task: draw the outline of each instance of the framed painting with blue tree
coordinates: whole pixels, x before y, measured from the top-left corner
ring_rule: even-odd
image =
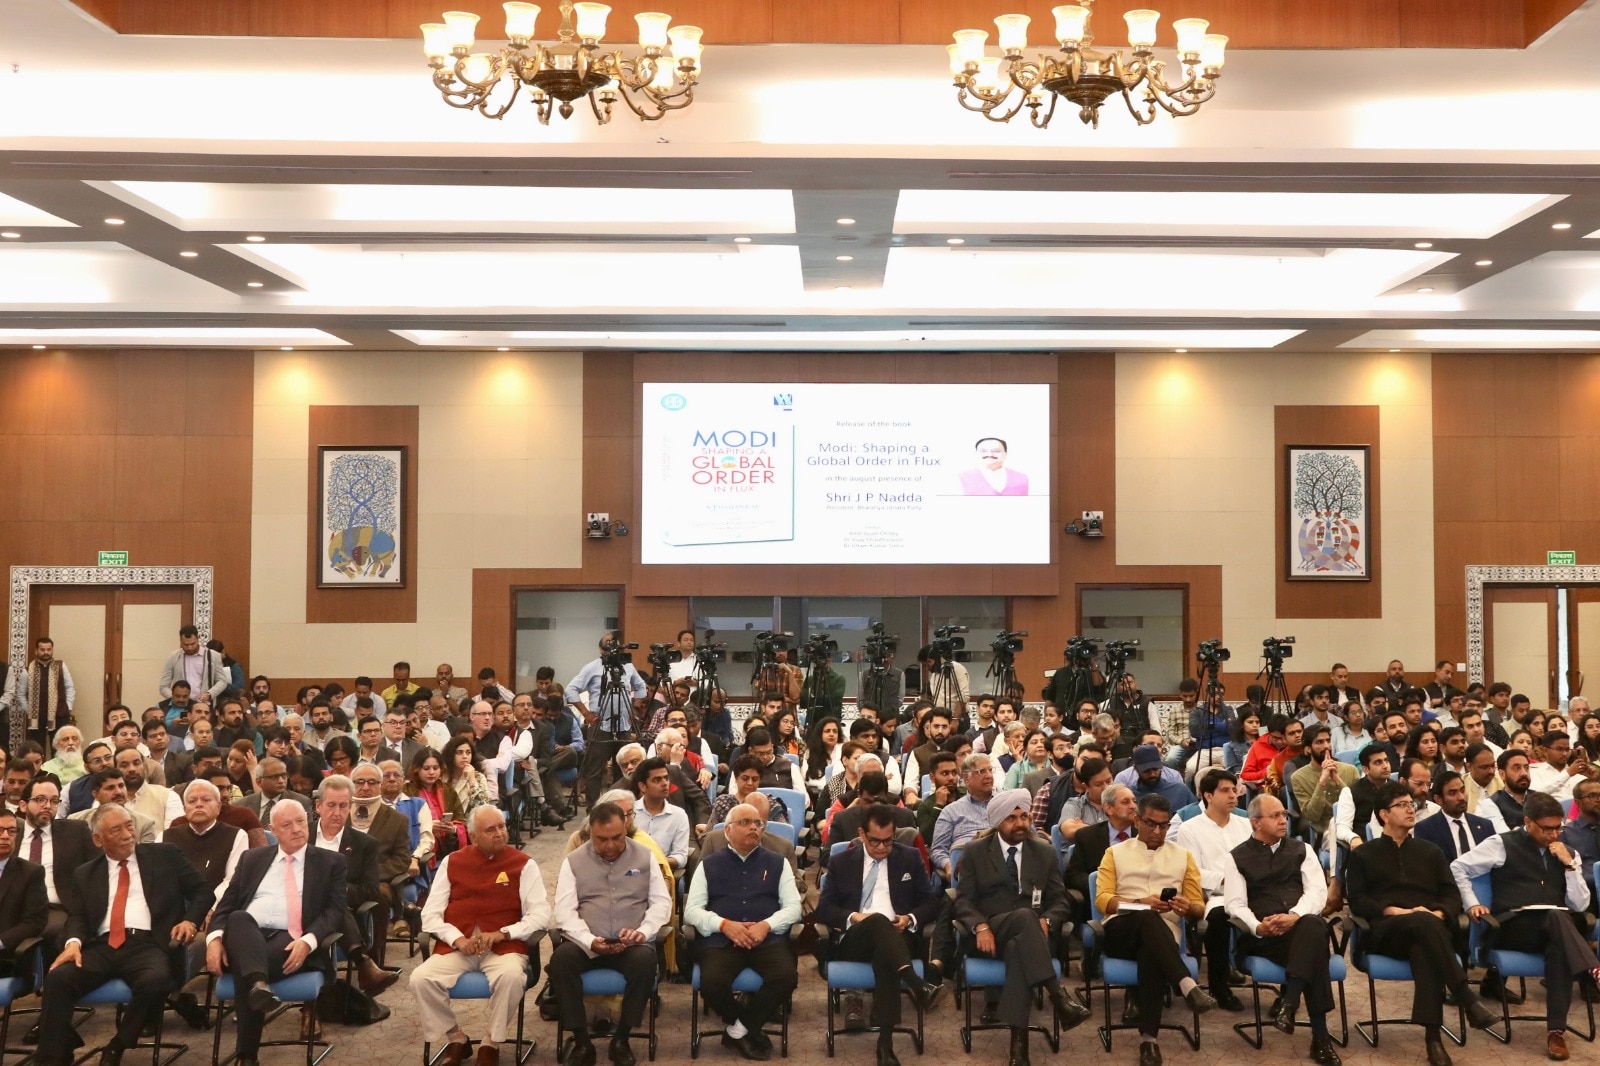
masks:
[[[1372,519],[1370,501],[1369,454],[1368,446],[1288,446],[1285,536],[1288,580],[1372,580],[1369,559]]]
[[[405,447],[327,446],[319,447],[319,535],[314,541],[318,548],[318,587],[405,587],[404,553],[409,550],[403,526],[406,452]]]

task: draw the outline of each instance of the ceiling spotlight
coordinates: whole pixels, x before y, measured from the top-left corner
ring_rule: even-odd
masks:
[[[47,346],[43,344],[36,344],[31,346],[35,350],[44,350]]]
[[[854,256],[848,255],[840,255],[835,257],[838,262],[846,262],[853,261]]]
[[[1424,250],[1433,248],[1433,243],[1424,241],[1422,242],[1415,242],[1414,248]]]
[[[751,238],[746,236],[744,237],[734,237],[734,243],[746,244],[751,242]]]
[[[1388,349],[1389,353],[1397,353],[1401,352],[1401,349],[1397,348]]]
[[[264,242],[266,238],[260,235],[249,235],[244,239],[248,242],[255,243]]]
[[[181,257],[188,258],[193,258],[198,257],[199,253],[197,251],[185,250],[179,253]]]
[[[281,351],[292,351],[294,350],[293,346],[282,346],[278,349]]]
[[[1486,267],[1493,264],[1493,260],[1487,259],[1481,259],[1476,261],[1475,265],[1482,267]]]
[[[1431,293],[1435,290],[1431,287],[1421,287],[1415,291],[1419,293]]]
[[[9,239],[18,239],[22,236],[19,232],[11,231],[0,232],[0,238]]]
[[[1554,230],[1565,230],[1570,229],[1572,224],[1567,222],[1554,223],[1551,228]]]
[[[965,239],[956,237],[954,238],[948,238],[945,242],[949,245],[955,246],[965,244]]]
[[[852,291],[852,287],[848,285],[840,285],[835,287],[835,292],[844,293]]]
[[[502,346],[503,347],[497,347],[497,352],[508,352],[511,348]]]
[[[843,226],[848,226],[856,224],[856,219],[847,217],[842,217],[835,220],[837,224]]]
[[[113,217],[104,219],[105,224],[113,226],[120,226],[125,224],[125,220],[120,218],[115,218]]]
[[[254,288],[262,288],[265,283],[258,281],[251,281],[247,283],[247,287]]]
[[[1180,354],[1186,354],[1189,350],[1186,348],[1176,348],[1173,352]]]

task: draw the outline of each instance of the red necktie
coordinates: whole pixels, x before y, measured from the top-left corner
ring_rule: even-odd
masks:
[[[125,914],[129,891],[130,879],[127,861],[123,860],[119,862],[119,871],[116,892],[112,903],[108,936],[108,943],[111,948],[116,949],[120,948],[126,940]]]
[[[1119,830],[1117,834],[1117,841],[1118,843],[1127,841],[1127,830]]]
[[[42,835],[42,830],[35,829],[30,842],[29,861],[38,864],[42,864],[42,848],[43,844]]]

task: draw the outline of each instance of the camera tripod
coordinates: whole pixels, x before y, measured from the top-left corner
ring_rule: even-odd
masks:
[[[1014,663],[1014,656],[1009,652],[1001,652],[996,654],[985,674],[986,678],[995,678],[995,685],[990,689],[998,695],[1009,697],[1019,689]]]
[[[1295,712],[1295,704],[1287,689],[1282,667],[1282,659],[1267,657],[1265,663],[1256,676],[1256,680],[1266,679],[1263,706],[1269,708],[1278,715],[1289,716]]]
[[[966,703],[966,693],[962,692],[960,683],[955,672],[955,659],[951,657],[941,659],[933,668],[927,680],[928,697],[937,706],[950,711],[954,716]],[[936,680],[942,684],[935,685]]]
[[[864,702],[869,703],[881,710],[891,703],[899,705],[899,685],[895,683],[895,671],[879,660],[868,659],[858,675],[858,703]]]
[[[805,677],[800,694],[799,707],[801,714],[809,719],[811,710],[820,710],[825,714],[838,716],[843,708],[835,699],[833,692],[835,679],[840,677],[831,667],[827,657],[813,656],[808,663]]]

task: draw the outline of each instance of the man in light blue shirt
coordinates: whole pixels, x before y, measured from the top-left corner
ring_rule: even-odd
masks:
[[[622,661],[619,676],[623,692],[605,695],[606,706],[601,704],[608,673],[605,661],[613,656],[627,658],[619,633],[607,632],[598,642],[601,655],[585,665],[566,687],[565,697],[569,705],[584,705],[588,739],[580,774],[580,783],[589,805],[593,806],[602,790],[605,767],[615,756],[620,747],[633,739],[633,709],[642,708],[649,689],[631,662]]]
[[[994,792],[994,764],[986,754],[973,753],[964,760],[962,768],[967,795],[949,804],[941,811],[935,824],[930,852],[935,871],[943,875],[948,883],[953,877],[952,850],[967,845],[978,833],[990,829],[986,807]]]
[[[664,759],[657,757],[643,760],[633,771],[634,787],[641,801],[636,812],[635,827],[648,835],[660,848],[675,872],[681,870],[687,861],[690,839],[689,817],[684,810],[668,801],[673,785],[668,765]]]

